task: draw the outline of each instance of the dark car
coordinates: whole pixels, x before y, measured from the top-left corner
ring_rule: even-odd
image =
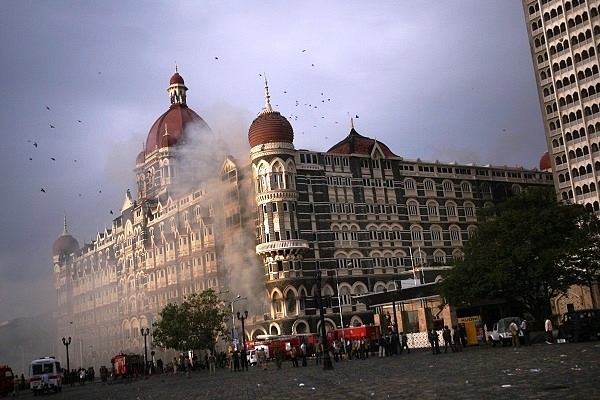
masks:
[[[600,338],[600,310],[596,309],[586,309],[582,310],[575,310],[564,314],[559,327],[559,332],[562,337],[568,341],[576,342],[589,339],[591,337],[596,337]]]

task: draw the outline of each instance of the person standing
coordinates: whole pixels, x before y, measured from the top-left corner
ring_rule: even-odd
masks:
[[[510,324],[509,326],[509,330],[511,334],[511,335],[513,350],[516,350],[518,343],[519,328],[516,323],[516,320],[513,319]]]
[[[292,345],[290,352],[290,354],[292,365],[294,368],[298,367],[297,355],[297,351],[295,347],[293,346]]]
[[[458,325],[454,325],[453,328],[453,344],[456,352],[457,351],[462,351],[461,340],[461,333],[460,329]]]
[[[13,379],[13,392],[12,396],[15,397],[16,397],[20,394],[19,393],[20,380],[18,375],[15,375]]]
[[[404,349],[406,349],[408,354],[409,352],[410,354],[410,350],[408,346],[408,337],[406,332],[402,332],[400,333],[401,339],[401,343],[400,354],[402,354]]]
[[[548,318],[546,318],[544,326],[545,330],[546,338],[546,343],[548,344],[552,344],[553,342],[553,328],[551,320]]]
[[[450,347],[452,351],[453,352],[454,352],[454,348],[452,346],[452,335],[450,330],[448,326],[446,325],[443,330],[442,335],[442,337],[444,341],[444,349],[445,349],[444,353],[448,353],[448,347]]]
[[[527,326],[527,322],[526,319],[521,320],[520,329],[523,333],[523,339],[524,343],[522,343],[526,346],[530,346],[530,334]]]
[[[307,351],[306,344],[303,342],[301,345],[301,352],[302,362],[302,366],[305,367],[307,366]]]
[[[208,356],[209,370],[209,375],[216,375],[216,358],[213,352],[212,351],[209,357]]]
[[[438,334],[434,328],[432,328],[429,333],[428,338],[430,342],[433,354],[440,354],[439,343],[439,338]]]
[[[316,365],[322,364],[321,363],[323,352],[323,344],[319,341],[316,346]]]

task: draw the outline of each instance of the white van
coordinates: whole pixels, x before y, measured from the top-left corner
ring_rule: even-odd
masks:
[[[34,360],[30,363],[29,370],[29,378],[30,388],[35,396],[42,393],[42,378],[45,373],[48,377],[48,389],[58,392],[62,390],[62,371],[60,366],[60,362],[56,361],[54,357],[46,357]]]
[[[519,328],[521,322],[521,318],[517,317],[507,317],[501,319],[495,323],[491,332],[488,332],[488,341],[494,346],[501,343],[504,346],[512,344],[512,338],[509,327],[510,323],[514,320]],[[519,342],[523,342],[523,332],[519,329]]]

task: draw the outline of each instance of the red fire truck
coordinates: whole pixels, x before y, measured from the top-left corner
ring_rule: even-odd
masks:
[[[113,379],[116,379],[117,377],[126,378],[142,375],[144,371],[144,361],[143,355],[135,354],[131,353],[127,354],[121,353],[112,358],[111,361],[113,371]]]
[[[314,348],[318,335],[312,334],[299,334],[297,335],[258,335],[255,340],[246,342],[247,348],[249,350],[261,348],[265,349],[266,357],[269,359],[273,359],[275,355],[275,350],[279,349],[287,358],[292,347],[296,349],[297,353],[301,355],[301,344],[305,343],[308,348]]]
[[[366,340],[376,340],[381,333],[380,327],[376,325],[368,326],[352,327],[329,330],[327,333],[327,341],[330,346],[334,340],[341,341],[343,338],[345,341]]]

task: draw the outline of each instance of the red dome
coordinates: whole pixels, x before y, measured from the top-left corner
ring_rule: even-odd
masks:
[[[172,104],[170,108],[158,118],[152,126],[147,137],[145,151],[147,155],[159,148],[166,147],[170,147],[180,142],[184,134],[184,130],[187,125],[192,122],[199,124],[201,128],[209,129],[207,124],[199,115],[184,104]],[[168,140],[163,140],[165,133],[165,125],[169,136]]]
[[[182,76],[177,72],[176,71],[170,79],[170,85],[179,84],[184,85],[184,80]]]
[[[552,167],[549,153],[550,152],[546,151],[541,158],[539,162],[539,167],[541,171],[548,171],[552,169]]]
[[[267,111],[269,112],[264,112],[254,119],[249,129],[248,136],[250,147],[271,142],[284,142],[293,143],[294,136],[293,129],[291,125],[286,118],[276,111]]]
[[[58,256],[64,253],[68,254],[75,253],[79,251],[79,243],[72,235],[64,233],[56,239],[54,243],[52,248],[54,256]]]
[[[398,157],[383,143],[361,135],[352,127],[350,134],[344,139],[328,150],[328,153],[345,154],[353,154],[370,155],[374,145],[377,143],[386,157]]]

